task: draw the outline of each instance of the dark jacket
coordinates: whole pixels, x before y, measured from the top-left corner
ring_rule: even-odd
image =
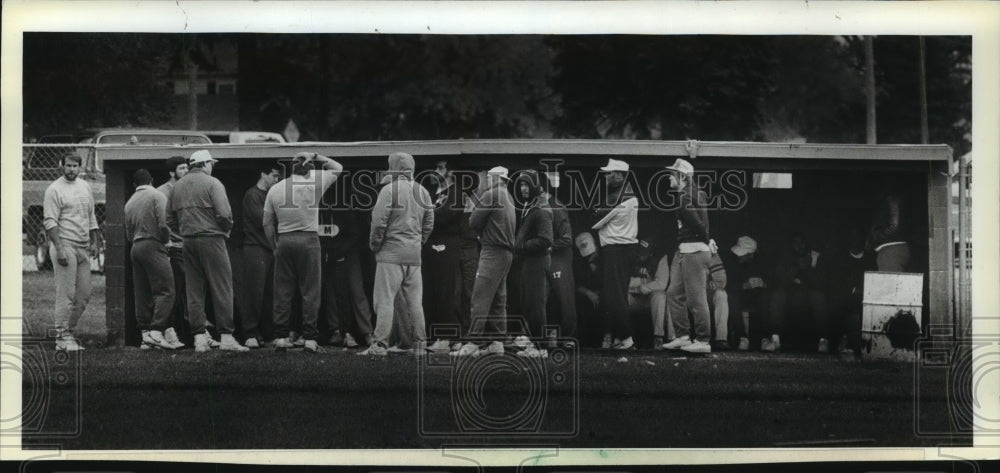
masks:
[[[337,261],[344,257],[351,252],[356,251],[361,235],[361,229],[354,211],[342,209],[327,210],[329,219],[320,220],[323,222],[332,222],[336,229],[337,234],[333,236],[320,236],[319,238],[322,250],[328,261]]]
[[[707,195],[704,191],[696,190],[689,180],[687,187],[680,194],[680,200],[676,215],[678,223],[678,232],[677,239],[678,243],[700,242],[708,244],[710,240],[708,213],[706,207]],[[695,200],[695,192],[697,192],[697,200]]]
[[[548,253],[552,245],[553,234],[552,223],[552,215],[550,209],[535,204],[526,211],[517,232],[515,242],[515,251],[520,256],[542,256]]]
[[[475,244],[476,234],[471,228],[469,222],[470,214],[465,211],[469,198],[460,191],[457,185],[452,184],[436,194],[434,214],[434,227],[428,240],[430,242],[460,239],[465,243]]]
[[[554,195],[548,198],[547,207],[551,211],[552,219],[552,249],[558,249],[573,247],[573,233],[567,210],[562,204],[558,202]]]

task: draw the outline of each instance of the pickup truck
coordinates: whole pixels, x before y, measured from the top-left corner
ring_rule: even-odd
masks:
[[[127,145],[132,146],[172,144],[181,146],[211,144],[210,138],[201,133],[183,130],[125,129],[102,129],[70,134],[71,133],[44,136],[35,144],[27,144],[23,147],[22,206],[23,215],[22,226],[26,244],[34,247],[35,261],[38,269],[49,269],[53,266],[49,256],[48,239],[42,224],[44,193],[48,186],[63,174],[58,161],[67,153],[76,153],[83,159],[79,178],[84,179],[90,184],[94,197],[95,209],[99,222],[103,225],[106,197],[106,182],[99,155],[94,145]],[[104,272],[103,243],[101,251],[91,259],[91,269],[95,272]]]

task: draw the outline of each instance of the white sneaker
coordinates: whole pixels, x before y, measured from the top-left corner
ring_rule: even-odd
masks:
[[[84,349],[76,340],[71,334],[67,334],[56,340],[56,351],[65,351],[69,352],[74,351],[83,351]]]
[[[689,336],[681,336],[683,337],[678,337],[664,344],[662,348],[669,350],[673,350],[680,349],[693,343],[690,340]]]
[[[209,352],[211,350],[210,339],[207,333],[203,333],[199,334],[196,334],[194,338],[194,343],[195,351],[199,353]]]
[[[773,336],[772,339],[762,339],[761,346],[761,351],[774,353],[780,351],[780,339],[777,338],[777,336]]]
[[[357,355],[362,356],[386,356],[388,351],[385,347],[378,343],[373,343],[366,349],[358,352]]]
[[[686,352],[693,353],[711,353],[711,345],[705,342],[696,340],[680,348],[682,350]]]
[[[633,348],[634,342],[632,337],[629,337],[623,340],[616,344],[613,348],[617,350],[625,350]]]
[[[155,330],[151,330],[148,332],[151,343],[156,346],[161,348],[173,350],[174,349],[173,345],[167,342],[164,337],[162,332]]]
[[[512,345],[515,347],[523,349],[533,345],[528,337],[524,335],[520,335],[514,339]]]
[[[150,350],[154,348],[154,344],[151,338],[148,330],[142,330],[141,333],[142,337],[140,347],[141,350]]]
[[[250,348],[239,344],[231,334],[222,334],[221,339],[220,350],[226,351],[245,352],[249,351]]]
[[[304,350],[309,352],[314,353],[318,352],[319,349],[316,340],[306,340],[304,343]]]
[[[445,340],[438,340],[428,347],[427,346],[427,350],[434,352],[442,352],[449,351],[451,345],[450,345],[449,341]]]
[[[740,351],[748,351],[749,349],[749,339],[746,337],[741,337],[740,340],[738,347],[739,352]]]
[[[463,345],[458,349],[450,353],[451,356],[465,357],[469,356],[474,357],[479,356],[480,352],[479,346],[472,342],[468,342]]]
[[[180,341],[176,333],[176,331],[172,326],[164,331],[164,339],[171,345],[173,349],[178,349],[183,347],[186,345]]]
[[[210,332],[206,331],[205,334],[208,343],[210,347],[211,348],[215,349],[220,347],[221,346],[220,342],[216,340],[211,336]]]
[[[289,335],[289,340],[295,348],[300,348],[304,346],[305,341],[298,332],[291,331]]]
[[[820,338],[818,342],[817,351],[818,353],[825,354],[829,352],[829,347],[828,340],[825,338]]]
[[[483,351],[484,354],[504,354],[504,347],[502,343],[498,341],[494,341],[487,346]]]
[[[392,354],[405,354],[410,352],[410,350],[401,348],[401,347],[397,345],[393,345],[385,349],[387,353]]]
[[[355,339],[350,333],[346,333],[344,337],[344,343],[347,348],[357,348],[359,345]]]
[[[279,350],[285,350],[293,347],[292,343],[290,342],[288,338],[276,338],[273,343],[274,349]]]
[[[251,337],[247,339],[246,339],[244,343],[244,346],[250,349],[255,349],[260,348],[260,345],[256,337]]]
[[[548,354],[547,350],[543,349],[537,349],[531,346],[517,353],[517,356],[529,358],[541,358],[543,359],[548,358]]]

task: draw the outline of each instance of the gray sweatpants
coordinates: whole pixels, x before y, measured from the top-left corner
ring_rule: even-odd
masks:
[[[507,298],[506,279],[511,266],[513,255],[511,251],[505,248],[490,246],[484,246],[481,251],[473,291],[471,304],[472,320],[470,331],[472,335],[497,334],[506,334],[506,318]]]
[[[206,289],[210,292],[215,318],[215,328],[221,334],[232,334],[234,329],[233,314],[233,292],[231,263],[223,236],[195,236],[193,237],[184,237],[183,246],[185,280],[188,309],[187,316],[192,335],[206,333],[207,323],[205,308]]]
[[[302,337],[307,340],[315,340],[318,336],[317,322],[321,300],[321,249],[317,232],[288,232],[279,234],[274,259],[274,298],[273,305],[275,338],[285,338],[289,337],[289,321],[291,314],[293,297],[298,289],[302,297]]]
[[[691,253],[683,253],[676,251],[671,267],[669,285],[667,289],[668,310],[675,329],[675,333],[677,337],[689,336],[692,341],[710,342],[710,318],[706,287],[711,256],[710,251],[702,251]],[[694,334],[691,333],[691,327],[688,318],[688,310],[694,320]]]
[[[406,320],[398,320],[399,330],[411,334],[410,340],[414,343],[422,342],[426,339],[424,314],[422,303],[423,294],[421,270],[421,265],[406,265],[378,262],[376,268],[373,300],[377,319],[374,337],[374,342],[389,346],[393,326],[396,300],[397,295],[402,298],[406,308]]]
[[[132,243],[131,254],[136,318],[139,330],[152,330],[163,331],[173,325],[171,318],[174,300],[174,284],[173,275],[167,251],[164,245],[156,239],[143,239]]]

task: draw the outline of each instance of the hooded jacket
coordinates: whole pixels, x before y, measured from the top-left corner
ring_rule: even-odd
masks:
[[[537,174],[529,172],[524,174],[522,178],[518,179],[518,187],[523,182],[527,182],[529,187],[529,202],[522,212],[522,219],[515,238],[515,252],[521,256],[542,256],[547,255],[552,244],[553,236],[552,214],[546,202],[542,202],[540,196],[541,192]]]
[[[419,265],[421,261],[421,247],[432,231],[434,222],[433,203],[429,194],[423,186],[413,181],[414,159],[407,153],[393,153],[388,157],[389,173],[382,182],[386,184],[380,191],[373,210],[369,244],[377,262],[406,265]]]

